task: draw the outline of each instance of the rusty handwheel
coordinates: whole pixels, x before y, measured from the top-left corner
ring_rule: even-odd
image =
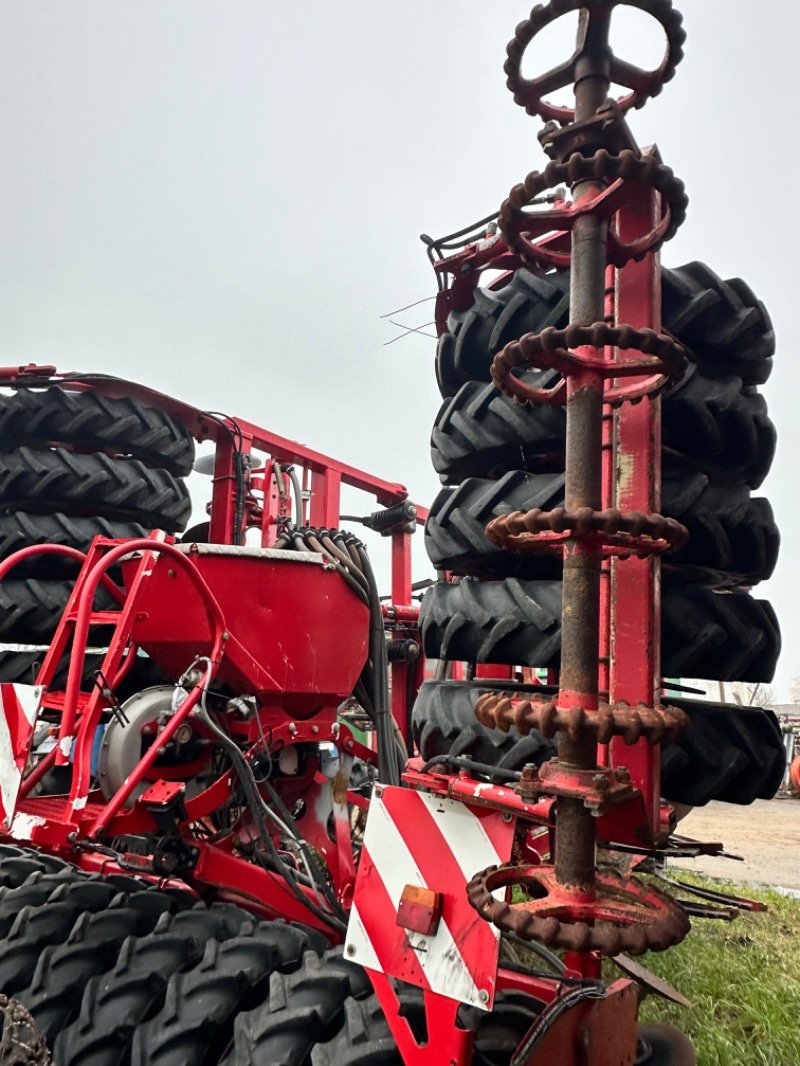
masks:
[[[635,512],[623,513],[613,507],[600,512],[585,507],[572,512],[560,507],[549,511],[535,508],[526,512],[516,511],[495,517],[486,526],[486,537],[494,544],[504,550],[518,553],[562,552],[567,540],[579,539],[585,543],[594,542],[603,556],[640,557],[662,553],[680,548],[688,538],[688,530],[677,520],[653,513]]]
[[[589,158],[576,152],[565,163],[551,162],[542,172],[534,171],[512,189],[500,209],[499,228],[508,246],[528,265],[564,268],[570,266],[571,256],[565,239],[577,220],[587,215],[611,221],[627,200],[644,189],[655,189],[662,195],[659,217],[649,229],[632,238],[624,238],[609,224],[607,255],[609,264],[622,268],[629,260],[639,260],[671,238],[685,219],[688,202],[683,182],[653,155],[640,155],[628,148],[615,155],[602,148]],[[607,183],[607,187],[597,194],[574,203],[557,202],[553,208],[529,212],[524,210],[543,193],[564,183],[572,185],[586,181]]]
[[[608,869],[597,871],[591,892],[559,883],[554,865],[526,866],[505,865],[489,868],[474,876],[466,889],[470,903],[486,919],[502,930],[549,946],[582,952],[596,950],[610,956],[623,952],[634,955],[663,950],[681,942],[690,930],[689,919],[681,906],[662,892],[637,880],[624,878]],[[506,902],[495,897],[496,890],[520,888],[528,897],[524,902]]]
[[[633,384],[610,386],[605,389],[604,401],[613,406],[657,392],[682,376],[687,362],[686,350],[667,335],[648,329],[637,330],[628,325],[612,327],[603,322],[588,326],[569,325],[564,329],[548,327],[538,334],[526,334],[518,340],[509,342],[494,358],[490,373],[495,384],[501,391],[523,403],[544,403],[552,405],[566,400],[566,386],[543,389],[528,384],[513,372],[530,368],[558,370],[562,375],[595,369],[607,378],[638,378]],[[613,347],[625,352],[640,353],[612,363],[595,352],[605,347]]]
[[[610,81],[631,91],[617,101],[622,111],[640,107],[650,98],[658,94],[665,83],[672,78],[677,65],[683,57],[683,45],[686,36],[681,14],[674,9],[670,0],[551,0],[550,4],[534,6],[529,18],[518,25],[514,37],[507,47],[507,58],[504,68],[507,75],[507,84],[515,99],[529,114],[566,124],[574,121],[575,115],[572,108],[555,104],[545,98],[548,94],[571,85],[581,76],[583,60],[601,61]],[[653,16],[663,27],[667,40],[666,52],[658,67],[650,71],[644,70],[615,56],[608,46],[608,31],[613,8],[623,5],[637,8]],[[524,78],[521,73],[522,58],[527,47],[538,33],[561,16],[573,11],[581,11],[581,18],[576,50],[568,60],[534,78]]]

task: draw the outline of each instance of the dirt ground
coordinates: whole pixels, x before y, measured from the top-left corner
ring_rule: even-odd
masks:
[[[750,806],[742,807],[725,803],[712,803],[703,808],[696,808],[679,823],[678,833],[702,841],[722,841],[728,853],[741,856],[744,861],[705,857],[694,860],[680,860],[672,864],[701,873],[730,880],[784,887],[800,891],[800,800],[789,798],[777,798],[770,801],[760,800]]]

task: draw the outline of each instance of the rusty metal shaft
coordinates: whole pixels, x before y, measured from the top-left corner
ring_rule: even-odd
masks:
[[[563,706],[581,706],[590,712],[598,707],[598,676],[601,557],[597,546],[574,538],[567,543],[564,554],[560,702]],[[602,505],[602,445],[603,377],[594,371],[569,376],[566,409],[566,466],[565,507],[570,510],[585,506],[598,511]],[[607,223],[588,214],[573,226],[571,250],[570,323],[588,325],[604,320]],[[595,879],[595,823],[591,814],[579,799],[561,798],[557,801],[556,876],[562,883],[591,888]],[[609,90],[605,41],[599,41],[591,57],[584,57],[575,90],[575,121],[589,119],[605,101]],[[584,769],[596,767],[596,740],[590,731],[576,740],[563,733],[558,740],[559,759],[572,766]],[[575,202],[594,197],[603,187],[596,182],[583,182],[572,190]]]

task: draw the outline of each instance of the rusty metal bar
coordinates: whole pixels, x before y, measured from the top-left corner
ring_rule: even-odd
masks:
[[[598,708],[598,674],[601,558],[597,545],[576,538],[568,541],[564,552],[560,700],[561,706],[581,706],[589,711]],[[570,512],[583,507],[599,510],[602,504],[603,375],[586,371],[568,377],[566,411],[566,465],[565,506]],[[589,326],[604,319],[607,225],[603,219],[587,215],[576,221],[571,237],[570,323]],[[557,877],[560,882],[590,888],[595,880],[595,826],[593,817],[580,799],[558,798],[557,805],[558,826],[555,864]],[[607,97],[610,86],[608,74],[608,21],[597,23],[576,70],[575,117],[578,123],[592,117]],[[559,737],[558,750],[560,761],[583,770],[596,767],[596,743],[589,733],[574,740],[564,734]],[[572,188],[575,203],[593,199],[603,188],[602,183],[587,180]],[[587,29],[588,14],[582,11],[578,41]]]

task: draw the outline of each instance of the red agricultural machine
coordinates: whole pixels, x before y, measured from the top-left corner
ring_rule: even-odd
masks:
[[[636,1023],[641,989],[655,983],[632,957],[670,948],[688,935],[691,916],[731,916],[732,903],[669,894],[663,860],[715,847],[675,836],[678,811],[714,799],[743,804],[776,793],[785,765],[779,727],[770,712],[687,699],[678,678],[769,681],[780,645],[775,613],[749,589],[773,570],[779,540],[768,502],[751,496],[771,464],[775,434],[756,386],[767,378],[775,341],[766,311],[741,280],[723,281],[699,262],[670,272],[657,253],[685,218],[686,194],[655,148],[639,149],[624,118],[672,78],[685,35],[670,0],[625,0],[660,22],[668,45],[659,69],[645,72],[612,53],[607,32],[619,0],[552,0],[517,27],[505,67],[516,102],[547,121],[539,137],[550,162],[512,189],[498,216],[438,242],[425,238],[439,284],[437,376],[444,401],[432,434],[432,459],[444,486],[428,514],[402,488],[235,418],[203,411],[122,380],[34,365],[3,370],[0,409],[0,820],[0,987],[27,1028],[31,1062],[176,1066],[346,1064],[623,1066],[694,1063],[692,1045],[675,1029]],[[522,77],[522,54],[538,32],[565,13],[580,12],[575,54],[539,78]],[[214,443],[208,519],[186,531],[194,441]],[[411,575],[411,537],[420,524],[439,577],[418,603]],[[383,597],[356,527],[391,539],[391,586]],[[341,515],[342,485],[372,494],[376,507],[362,516]],[[574,83],[574,109],[547,98]]]

